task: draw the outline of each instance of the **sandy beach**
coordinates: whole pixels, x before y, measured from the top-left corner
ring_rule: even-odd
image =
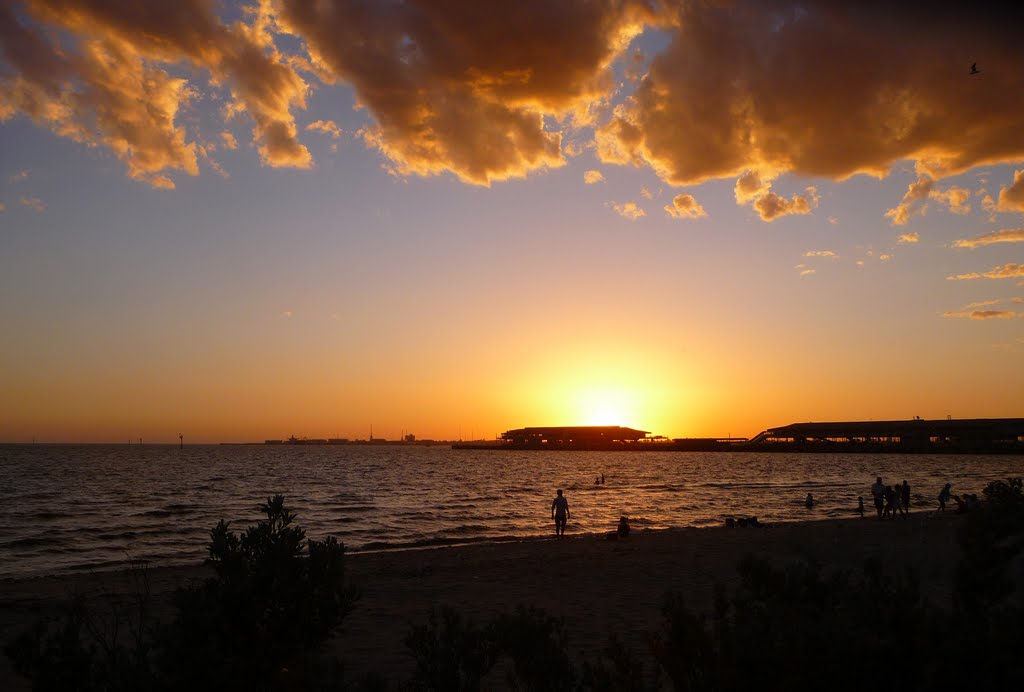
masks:
[[[782,524],[763,529],[715,528],[636,532],[626,540],[608,540],[595,534],[560,539],[478,544],[413,551],[350,554],[347,563],[349,578],[363,595],[330,648],[353,674],[375,670],[396,683],[409,678],[413,665],[402,641],[411,624],[423,622],[432,606],[452,605],[477,622],[521,604],[536,606],[565,620],[571,649],[579,655],[599,651],[613,631],[638,651],[645,651],[646,637],[661,626],[660,608],[667,591],[681,591],[693,608],[708,608],[716,582],[734,583],[738,559],[749,553],[768,556],[777,564],[799,559],[817,560],[825,569],[858,569],[867,557],[880,557],[889,570],[916,569],[925,595],[937,603],[946,603],[959,550],[956,534],[960,516],[921,511],[904,520],[882,522],[872,518]],[[124,571],[0,581],[0,636],[4,644],[38,618],[54,614],[71,593],[83,593],[98,602],[107,599],[125,601],[134,591],[132,576]],[[203,566],[151,569],[151,591],[166,613],[167,596],[177,587],[207,574]],[[16,678],[6,657],[0,663],[0,689],[28,689],[26,682]]]

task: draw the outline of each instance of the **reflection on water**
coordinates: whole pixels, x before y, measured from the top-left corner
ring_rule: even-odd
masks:
[[[452,450],[446,447],[278,446],[192,446],[0,445],[0,487],[6,491],[0,510],[0,576],[20,576],[76,569],[121,567],[127,556],[164,565],[202,560],[209,530],[222,518],[243,527],[257,520],[256,505],[271,494],[283,493],[312,538],[334,535],[351,549],[408,546],[540,536],[553,533],[549,507],[556,488],[563,488],[572,508],[567,534],[612,530],[624,513],[635,529],[717,525],[727,516],[754,515],[768,522],[852,516],[861,494],[871,510],[869,487],[877,474],[890,484],[909,480],[914,510],[932,509],[943,482],[952,481],[954,492],[979,492],[991,480],[1024,474],[1024,456],[830,455],[645,452],[525,452]],[[809,512],[803,505],[808,491],[818,504]],[[604,485],[593,483],[603,473]]]

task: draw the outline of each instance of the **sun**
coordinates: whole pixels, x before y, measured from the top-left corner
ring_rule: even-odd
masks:
[[[632,420],[635,407],[634,396],[627,392],[604,389],[588,390],[580,392],[577,407],[579,424],[591,426],[606,425],[628,425]]]

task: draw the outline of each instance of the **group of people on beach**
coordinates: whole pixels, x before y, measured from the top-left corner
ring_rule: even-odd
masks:
[[[901,516],[906,519],[909,514],[911,503],[911,489],[908,481],[904,479],[901,484],[889,485],[883,483],[882,477],[878,476],[870,489],[876,514],[880,520],[891,519]],[[979,498],[975,494],[951,495],[952,484],[947,482],[938,495],[939,511],[945,512],[946,505],[951,499],[956,503],[956,513],[964,513],[981,505]],[[551,506],[551,516],[555,523],[556,536],[560,537],[564,535],[566,525],[570,515],[569,506],[562,489],[558,489]],[[616,537],[621,538],[628,536],[630,528],[627,517],[623,516],[616,530],[609,533],[608,538]],[[755,517],[750,520],[742,519],[738,522],[731,518],[726,520],[726,526],[731,528],[737,526],[762,526]],[[864,496],[859,496],[858,501],[858,512],[862,519],[865,515]],[[807,493],[805,500],[806,509],[812,509],[816,503],[811,493]],[[599,485],[605,483],[603,474],[594,481]]]
[[[884,483],[879,475],[870,489],[878,519],[894,519],[899,515],[907,519],[910,509],[910,485],[905,479],[899,484],[890,486]],[[863,518],[865,510],[863,496],[860,496],[858,506],[858,512]]]
[[[879,519],[894,518],[899,515],[907,518],[910,508],[910,487],[907,481],[903,480],[902,484],[889,486],[883,483],[882,477],[878,476],[875,483],[871,487],[871,493],[875,509]],[[951,495],[952,484],[947,482],[940,491],[938,495],[939,511],[944,512],[947,504],[952,498],[956,505],[956,513],[964,513],[981,505],[980,501],[975,494]],[[862,495],[859,499],[858,512],[862,518],[865,513],[864,499]]]

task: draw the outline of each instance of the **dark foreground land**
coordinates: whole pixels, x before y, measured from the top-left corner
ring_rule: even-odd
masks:
[[[345,663],[346,676],[376,671],[393,683],[410,679],[415,663],[404,642],[411,625],[424,623],[431,608],[446,605],[456,607],[464,617],[479,623],[522,604],[533,605],[564,621],[569,650],[577,657],[598,653],[614,632],[626,645],[643,653],[650,645],[650,635],[662,626],[666,592],[681,592],[690,608],[705,612],[711,609],[715,583],[737,584],[736,564],[747,554],[766,556],[777,566],[808,560],[820,563],[825,571],[860,569],[867,558],[878,558],[887,571],[900,572],[907,566],[917,571],[923,596],[936,603],[950,603],[956,565],[961,553],[957,532],[966,517],[922,511],[904,520],[882,521],[872,518],[786,524],[763,528],[722,528],[637,532],[625,540],[607,540],[601,535],[384,553],[353,554],[346,557],[346,574],[362,595],[328,649]],[[0,581],[0,638],[6,643],[41,617],[56,615],[70,594],[84,594],[94,603],[130,602],[136,587],[128,571]],[[170,617],[169,597],[175,588],[211,575],[207,567],[151,569],[150,584],[158,616]],[[15,676],[11,662],[0,657],[0,690],[28,689],[27,682]]]

